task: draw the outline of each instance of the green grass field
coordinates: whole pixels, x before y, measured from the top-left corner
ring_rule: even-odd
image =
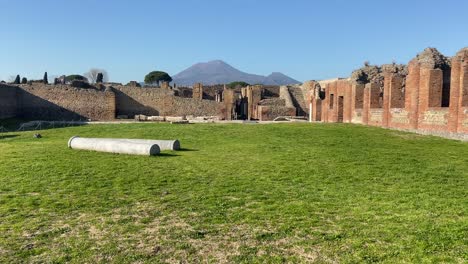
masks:
[[[306,262],[329,263],[465,263],[468,259],[468,144],[439,138],[355,125],[323,124],[228,125],[214,124],[186,125],[154,124],[129,124],[125,125],[93,125],[45,130],[41,131],[42,139],[33,139],[35,131],[0,134],[0,263],[149,263],[210,262],[259,263]],[[121,155],[67,149],[67,140],[74,135],[97,137],[180,139],[184,151],[164,152],[161,156],[149,157]]]

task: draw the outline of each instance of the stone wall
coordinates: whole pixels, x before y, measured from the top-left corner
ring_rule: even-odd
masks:
[[[271,121],[278,117],[283,116],[295,116],[296,114],[296,108],[292,107],[281,106],[275,105],[274,106],[270,105],[259,105],[258,108],[258,119],[261,121]]]
[[[12,118],[16,116],[17,116],[17,88],[13,86],[11,86],[0,84],[0,119]]]
[[[224,85],[204,85],[203,88],[203,99],[212,100],[216,100],[217,96],[218,95],[223,93],[224,89]]]
[[[125,115],[132,117],[139,114],[159,116],[184,116],[188,115],[199,116],[218,116],[224,119],[224,104],[209,100],[176,97],[172,91],[154,88],[140,88],[136,89],[132,87],[120,86],[114,86],[113,90],[116,96],[116,103],[117,115]]]
[[[88,89],[74,88],[64,85],[53,85],[35,84],[33,85],[19,85],[17,90],[18,106],[17,116],[28,119],[53,120],[111,120],[115,118],[115,94],[111,91],[105,91],[93,89]]]

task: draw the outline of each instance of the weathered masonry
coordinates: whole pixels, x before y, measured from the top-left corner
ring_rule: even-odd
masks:
[[[351,78],[322,82],[309,81],[305,83],[302,87],[306,95],[312,115],[310,119],[314,121],[331,122],[357,123],[366,125],[426,131],[435,131],[461,133],[468,133],[468,48],[462,49],[451,59],[444,56],[435,49],[429,48],[422,52],[415,58],[409,62],[408,66],[392,64],[379,67],[368,65],[354,72]]]
[[[204,85],[198,82],[191,87],[173,87],[168,83],[163,83],[161,87],[138,87],[134,81],[126,85],[110,83],[81,88],[70,85],[49,85],[38,83],[15,85],[0,84],[0,119],[16,117],[46,120],[112,120],[118,117],[132,118],[140,115],[189,117],[215,117],[221,120],[274,120],[279,117],[299,117],[308,118],[312,121],[352,123],[392,128],[436,132],[468,134],[468,47],[461,50],[451,58],[446,57],[433,48],[425,49],[406,65],[390,64],[375,66],[368,64],[352,73],[351,77],[320,81],[308,81],[301,85],[287,86],[267,86],[257,85],[242,87],[228,88],[224,85]]]

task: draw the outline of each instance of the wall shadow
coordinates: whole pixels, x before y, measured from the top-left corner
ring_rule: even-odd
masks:
[[[123,92],[115,88],[111,90],[115,93],[116,99],[116,115],[126,115],[133,118],[133,116],[142,114],[143,115],[155,116],[159,116],[160,112],[156,109],[142,104]]]
[[[17,88],[19,89],[18,104],[18,116],[23,119],[46,120],[66,120],[87,121],[88,118],[80,114],[53,103],[49,101],[28,92],[22,89]]]
[[[2,135],[0,132],[0,140],[5,139],[18,137],[20,135]]]

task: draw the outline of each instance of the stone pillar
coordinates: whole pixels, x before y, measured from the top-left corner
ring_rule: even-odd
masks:
[[[164,89],[169,90],[167,89],[171,89],[170,88],[169,82],[163,81],[161,84],[161,88]]]
[[[116,104],[116,96],[112,88],[108,87],[107,87],[104,92],[104,96],[106,97],[107,105],[107,110],[105,114],[105,120],[114,120],[116,117],[116,111],[117,113]]]
[[[323,87],[323,88],[325,92],[325,96],[324,100],[321,101],[321,120],[324,122],[328,122],[328,113],[330,102],[330,97],[329,86],[328,84]]]
[[[468,63],[468,48],[465,48],[460,51],[452,58],[451,86],[449,113],[449,117],[448,128],[450,132],[468,133]]]
[[[254,86],[248,86],[244,88],[242,88],[242,92],[243,96],[247,101],[247,119],[250,120],[254,119],[258,119],[258,115],[257,110],[258,104],[261,99],[261,91],[262,87],[258,85]]]
[[[225,120],[232,120],[236,110],[236,104],[235,91],[230,89],[224,88],[223,92],[223,96],[225,108]]]
[[[462,62],[458,56],[454,56],[452,59],[451,83],[451,93],[450,97],[449,116],[448,128],[450,132],[457,132],[458,128],[459,109],[461,108],[461,94],[462,92],[460,88],[461,71],[461,66]]]
[[[321,121],[321,109],[322,101],[319,94],[321,92],[318,90],[313,89],[308,91],[307,96],[307,102],[309,110],[309,120],[312,121]]]
[[[441,107],[442,96],[443,80],[443,71],[440,69],[430,69],[421,67],[420,69],[419,102],[419,106],[418,108],[420,113],[424,112],[430,107]]]
[[[337,122],[338,120],[338,110],[337,112],[338,106],[338,101],[337,82],[335,81],[336,82],[332,82],[327,85],[327,93],[328,97],[327,103],[328,103],[327,108],[327,112],[326,119],[327,117],[327,122]]]
[[[366,83],[363,93],[363,100],[362,119],[362,123],[367,125],[369,122],[370,104],[370,97],[371,85],[369,82],[367,85]]]
[[[420,75],[420,67],[416,59],[413,60],[408,63],[408,74],[406,83],[405,108],[409,113],[410,128],[414,129],[418,129],[419,111],[419,97]]]
[[[351,123],[353,114],[352,107],[353,102],[352,93],[352,89],[351,84],[350,82],[346,80],[347,81],[342,81],[342,86],[344,98],[344,103],[343,108],[344,106],[343,113],[343,122],[347,123]]]
[[[384,127],[388,127],[389,125],[391,97],[392,84],[393,74],[389,73],[385,73],[384,76],[384,81],[383,102],[383,107],[382,126]]]
[[[362,112],[364,95],[364,91],[365,85],[363,84],[352,84],[351,87],[351,122],[354,123],[361,123],[362,121]]]
[[[195,99],[202,100],[203,98],[203,84],[201,83],[196,83],[195,85],[194,83],[193,90],[193,99]]]

